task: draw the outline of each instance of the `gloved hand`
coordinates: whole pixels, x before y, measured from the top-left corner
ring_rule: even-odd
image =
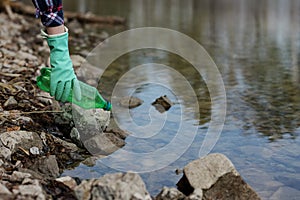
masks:
[[[68,29],[66,28],[66,32],[61,34],[53,35],[49,35],[43,31],[41,31],[42,35],[47,41],[48,45],[50,49],[50,64],[52,68],[51,76],[50,81],[50,95],[55,97],[56,100],[64,102],[66,101],[71,91],[71,88],[73,88],[73,94],[77,101],[81,101],[81,93],[80,86],[74,71],[72,62],[70,58],[68,46]]]

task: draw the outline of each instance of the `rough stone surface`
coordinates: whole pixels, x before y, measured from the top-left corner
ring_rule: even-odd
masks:
[[[195,199],[195,195],[200,197],[202,195],[200,191],[201,189],[203,193],[203,199],[209,200],[210,199],[254,199],[252,200],[260,199],[254,190],[247,184],[243,180],[239,174],[234,167],[230,160],[225,156],[221,154],[211,154],[207,156],[191,162],[186,166],[184,168],[184,175],[177,184],[179,190],[181,191],[191,199]]]
[[[230,172],[231,172],[237,176],[240,174],[236,171],[234,166],[230,160],[225,156],[221,154],[211,154],[207,156],[193,161],[188,164],[188,165],[184,167],[184,174],[188,180],[189,184],[194,188],[208,189],[222,176]]]
[[[38,134],[34,132],[20,131],[11,131],[9,132],[5,132],[0,134],[0,146],[2,146],[0,154],[0,156],[10,159],[11,153],[13,153],[17,150],[18,147],[22,147],[23,149],[28,150],[32,147],[37,147],[42,150],[43,145],[41,140]],[[11,152],[10,154],[9,152],[10,150]]]
[[[92,154],[95,155],[106,155],[110,154],[114,152],[120,148],[125,145],[125,141],[119,138],[113,134],[109,133],[105,133],[97,135],[96,135],[88,139],[83,142],[84,147]]]
[[[56,179],[56,181],[61,182],[65,185],[69,187],[70,189],[74,189],[77,185],[76,181],[71,177],[69,176],[64,176],[66,177],[61,177]]]
[[[55,155],[51,155],[49,156],[45,156],[41,157],[29,168],[35,171],[39,172],[51,178],[56,178],[59,174],[59,169],[57,161]]]
[[[93,179],[88,181],[83,181],[80,185],[75,188],[75,192],[78,199],[87,200],[99,200],[103,199],[108,200],[151,200],[151,197],[146,188],[144,183],[139,175],[134,173],[128,173],[124,174],[120,173],[114,174],[107,174],[97,180]]]
[[[87,129],[92,129],[93,132],[97,131],[101,131],[105,129],[108,125],[110,121],[110,113],[109,111],[105,111],[101,109],[92,109],[86,110],[78,106],[74,105],[73,106],[72,113],[75,126],[80,129],[80,128],[84,129],[89,128]]]
[[[242,176],[237,176],[231,172],[229,172],[221,177],[210,189],[204,191],[204,193],[203,200],[218,199],[230,200],[234,199],[245,200],[251,199],[252,200],[259,200],[260,198],[247,183],[245,183],[241,177]]]
[[[155,200],[182,200],[186,198],[186,197],[183,193],[178,190],[179,189],[173,188],[163,187],[162,191],[156,196]]]

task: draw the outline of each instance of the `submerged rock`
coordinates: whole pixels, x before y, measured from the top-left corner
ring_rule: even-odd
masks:
[[[113,200],[151,200],[151,197],[147,190],[143,181],[139,175],[134,173],[128,173],[124,174],[120,173],[114,174],[107,174],[97,180],[93,179],[88,181],[83,181],[80,185],[75,188],[75,193],[77,198],[83,200],[109,199]]]
[[[200,194],[199,191],[202,190],[203,192],[203,199],[241,199],[252,199],[250,200],[260,199],[254,190],[246,183],[244,181],[236,170],[234,166],[229,159],[225,156],[221,154],[211,154],[207,156],[191,162],[191,163],[184,167],[184,175],[177,184],[179,190],[183,192],[186,196],[193,196],[196,192]]]
[[[162,113],[169,110],[173,104],[171,100],[165,95],[163,96],[162,96],[156,99],[152,104],[158,111]]]
[[[136,97],[130,96],[125,96],[127,97],[123,97],[120,101],[120,105],[122,106],[130,109],[133,108],[140,106],[143,102],[144,101]]]

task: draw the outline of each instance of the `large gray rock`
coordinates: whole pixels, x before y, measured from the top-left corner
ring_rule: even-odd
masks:
[[[77,185],[76,181],[71,177],[69,176],[63,176],[65,177],[61,177],[56,179],[55,180],[62,183],[67,186],[71,189],[74,189]]]
[[[28,150],[32,147],[36,147],[40,149],[42,149],[43,145],[42,141],[37,133],[33,132],[23,131],[12,131],[8,132],[5,132],[0,134],[0,147],[1,149],[0,153],[0,157],[7,158],[5,159],[10,159],[12,153],[13,153],[20,147],[24,149],[30,151]]]
[[[73,141],[77,144],[81,146],[86,148],[91,154],[96,155],[100,155],[98,154],[105,155],[110,154],[125,145],[124,138],[112,132],[103,132],[109,124],[110,120],[110,111],[105,111],[101,109],[92,109],[86,110],[81,108],[77,106],[73,106],[73,118],[75,126],[71,131],[70,135]]]
[[[230,160],[225,156],[221,154],[211,154],[207,156],[191,162],[186,166],[184,168],[184,175],[178,183],[177,182],[178,189],[187,195],[195,196],[195,192],[201,190],[203,191],[203,199],[218,199],[219,197],[222,199],[260,199],[258,195],[255,192],[249,185],[245,183],[239,174]]]
[[[90,109],[86,110],[76,105],[72,105],[72,114],[74,123],[77,129],[88,130],[92,132],[94,134],[98,134],[96,133],[101,132],[109,125],[110,119],[110,111],[105,111],[102,109]],[[86,132],[87,135],[91,134],[90,132],[88,133]]]
[[[80,185],[75,188],[75,193],[78,199],[85,200],[144,200],[151,200],[151,197],[146,188],[144,183],[139,175],[134,173],[128,173],[124,174],[120,173],[114,174],[108,174],[96,180],[94,179],[87,181],[83,181]]]
[[[120,148],[125,145],[125,141],[119,138],[113,134],[109,133],[104,133],[100,135],[96,135],[84,141],[84,146],[91,154],[96,155],[108,155],[114,152]]]

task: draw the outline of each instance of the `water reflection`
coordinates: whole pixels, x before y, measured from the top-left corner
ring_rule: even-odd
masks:
[[[223,136],[220,140],[220,144],[216,146],[216,151],[227,153],[244,176],[260,194],[265,199],[271,198],[280,187],[285,186],[291,187],[297,190],[300,183],[299,172],[299,157],[300,111],[300,58],[300,1],[296,0],[242,0],[238,1],[230,0],[213,1],[209,0],[188,0],[184,1],[176,0],[126,0],[98,1],[89,0],[83,1],[64,0],[65,8],[76,10],[84,12],[89,11],[103,15],[119,15],[128,18],[128,28],[151,26],[165,27],[177,30],[188,35],[202,44],[210,54],[221,71],[226,88],[228,100],[228,114]],[[199,124],[203,126],[210,120],[211,111],[210,97],[204,82],[191,65],[177,56],[165,52],[144,50],[145,51],[133,52],[115,61],[105,73],[101,88],[108,88],[107,95],[118,79],[123,74],[133,66],[149,62],[156,62],[173,67],[187,78],[195,90],[200,104],[200,114]],[[196,150],[192,150],[176,163],[176,167],[185,165],[188,160],[192,158]],[[166,76],[169,80],[169,84],[176,86],[176,80]],[[156,185],[162,179],[155,176],[156,183],[151,187],[160,188]],[[145,72],[150,77],[156,74],[150,70]],[[259,178],[263,176],[266,183],[258,182]],[[171,182],[176,182],[176,178],[168,177]],[[199,149],[199,144],[195,142],[195,149]],[[280,195],[281,200],[289,198]],[[294,196],[300,194],[294,192]],[[188,101],[188,97],[184,100]]]

